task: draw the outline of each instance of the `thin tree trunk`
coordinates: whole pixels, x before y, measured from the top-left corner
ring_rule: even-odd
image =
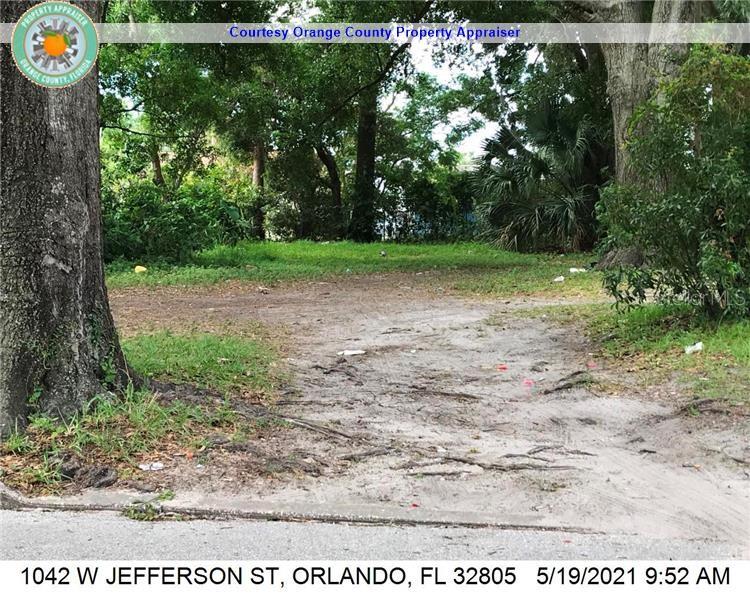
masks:
[[[377,101],[378,91],[376,86],[362,92],[359,99],[359,107],[357,141],[357,152],[352,212],[349,228],[349,236],[356,241],[372,241],[376,239],[375,177],[376,142],[377,130]]]
[[[255,233],[259,239],[265,239],[265,232],[263,206],[263,201],[264,181],[266,165],[266,148],[264,142],[260,140],[254,145],[253,180],[253,184],[258,192],[258,196],[253,214]]]
[[[329,179],[329,187],[331,191],[337,224],[339,230],[343,229],[343,214],[342,185],[340,176],[335,158],[327,148],[323,144],[316,146],[316,153],[326,169]]]
[[[152,142],[150,147],[151,151],[151,156],[152,164],[154,171],[154,183],[158,186],[165,186],[165,180],[163,174],[161,163],[161,159],[159,154],[159,150],[158,146],[156,142]]]
[[[264,178],[266,166],[266,151],[264,141],[257,141],[254,147],[253,158],[254,159],[253,166],[253,185],[261,191],[264,187]]]
[[[85,80],[66,89],[48,90],[31,83],[15,67],[7,43],[0,46],[0,434],[5,435],[26,425],[31,394],[39,397],[35,405],[42,412],[63,417],[73,414],[95,395],[128,383],[129,375],[109,310],[102,259],[102,225],[100,199],[98,93],[96,68]],[[0,2],[0,22],[13,22],[37,1]],[[80,2],[81,6],[97,21],[97,2]]]

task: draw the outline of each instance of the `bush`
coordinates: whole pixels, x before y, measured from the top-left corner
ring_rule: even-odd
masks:
[[[611,248],[637,247],[646,256],[647,264],[642,267],[622,267],[606,274],[606,287],[619,303],[630,305],[644,301],[651,289],[660,301],[680,301],[694,303],[712,315],[746,316],[750,314],[750,61],[746,58],[703,47],[694,50],[676,79],[661,87],[654,98],[637,111],[631,123],[628,154],[640,179],[637,184],[613,186],[605,191],[599,215],[609,234],[607,245]]]
[[[252,236],[252,208],[237,202],[230,202],[225,196],[226,189],[215,179],[209,177],[201,179],[190,179],[173,192],[148,180],[131,180],[116,191],[107,188],[103,189],[104,255],[107,262],[117,259],[146,259],[185,260],[193,251],[225,243],[232,243]]]
[[[301,221],[300,209],[295,203],[280,196],[267,206],[265,214],[265,225],[269,239],[283,241],[292,241],[298,237]]]
[[[596,156],[603,141],[587,116],[576,122],[566,121],[561,100],[543,102],[538,109],[548,117],[529,123],[525,129],[502,126],[495,137],[485,143],[482,161],[474,176],[479,198],[478,212],[489,228],[489,235],[505,248],[522,251],[557,250],[590,250],[596,239],[594,208],[599,197],[598,185],[603,179]]]
[[[477,227],[473,210],[474,206],[469,173],[436,167],[431,176],[412,172],[408,179],[394,196],[381,196],[381,217],[380,234],[385,239],[400,241],[449,241],[470,240],[476,235]]]

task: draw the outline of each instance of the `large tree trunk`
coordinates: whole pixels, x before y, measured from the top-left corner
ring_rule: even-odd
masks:
[[[340,176],[335,158],[327,148],[323,144],[316,146],[316,153],[326,169],[329,179],[328,185],[331,190],[338,230],[342,230],[344,225],[343,216],[342,185]]]
[[[630,121],[637,107],[649,99],[662,81],[674,75],[688,50],[688,46],[662,43],[635,43],[631,44],[603,44],[602,49],[607,69],[608,92],[613,116],[615,152],[615,179],[619,184],[643,183],[639,173],[631,167],[626,143]],[[596,3],[591,0],[580,0],[579,4],[585,6],[597,21],[625,23],[650,22],[656,24],[700,21],[700,3],[693,0],[655,0],[653,6],[644,2],[615,1]],[[598,264],[599,269],[622,265],[641,265],[644,256],[636,246],[609,252]]]
[[[376,85],[360,93],[359,106],[355,178],[351,220],[349,227],[349,236],[356,241],[370,242],[376,239],[375,178],[375,170],[377,123],[377,101],[378,91]]]
[[[616,180],[620,183],[629,183],[637,173],[631,171],[625,144],[629,122],[636,108],[650,97],[656,90],[660,82],[676,73],[688,49],[687,45],[656,43],[648,44],[634,43],[630,44],[602,44],[602,50],[606,63],[608,79],[608,92],[613,112],[616,172]],[[654,24],[692,22],[700,19],[700,3],[693,0],[655,0],[648,14],[649,4],[644,2],[612,1],[594,5],[588,0],[597,21],[623,23],[650,22]]]
[[[254,145],[253,160],[253,185],[258,190],[259,196],[255,206],[253,215],[254,225],[254,231],[259,239],[265,239],[265,232],[263,206],[262,193],[263,195],[266,164],[266,149],[265,144],[262,140],[258,140]]]
[[[0,434],[5,435],[24,426],[29,412],[29,396],[39,396],[35,405],[42,412],[62,417],[72,415],[94,396],[128,382],[128,371],[116,334],[104,284],[100,198],[98,93],[96,69],[83,81],[68,88],[56,90],[43,89],[28,81],[15,67],[7,44],[0,46]],[[37,1],[0,2],[0,22],[12,22]],[[97,2],[80,2],[81,6],[97,21]]]

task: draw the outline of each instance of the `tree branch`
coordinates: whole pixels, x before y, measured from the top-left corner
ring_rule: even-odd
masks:
[[[341,111],[353,99],[363,92],[372,88],[384,80],[398,59],[412,43],[409,41],[402,44],[394,51],[386,62],[381,68],[375,79],[358,88],[351,93],[322,119],[317,124],[318,126],[323,124]],[[435,0],[426,0],[414,18],[414,22],[420,21],[427,13]]]
[[[157,134],[135,130],[118,125],[110,124],[100,124],[100,129],[114,129],[129,133],[152,138],[168,139],[175,140],[192,138],[188,135],[169,135]]]

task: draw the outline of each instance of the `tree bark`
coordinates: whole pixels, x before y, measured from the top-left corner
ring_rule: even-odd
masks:
[[[356,241],[368,242],[376,240],[375,173],[377,122],[377,104],[378,90],[376,86],[363,91],[359,97],[356,166],[351,220],[349,227],[349,237]]]
[[[35,395],[34,408],[60,418],[72,415],[94,396],[125,385],[131,377],[119,344],[107,298],[102,258],[102,229],[100,199],[98,91],[96,68],[84,80],[68,88],[55,90],[39,87],[27,80],[15,67],[7,43],[0,46],[0,434],[5,435],[24,427],[30,410],[29,397]],[[0,2],[0,22],[12,22],[37,1]],[[98,2],[78,2],[97,21]]]
[[[159,149],[158,145],[155,141],[150,144],[152,165],[154,170],[154,184],[158,186],[165,186],[165,180],[163,174],[161,163],[161,159],[159,153]]]
[[[637,107],[649,99],[657,89],[660,83],[676,73],[689,48],[686,44],[638,43],[634,44],[602,44],[601,48],[607,70],[607,85],[613,117],[615,156],[615,180],[621,184],[636,184],[644,182],[637,171],[632,168],[626,145],[630,121]],[[620,0],[573,0],[592,20],[600,22],[634,23],[649,22],[653,24],[695,22],[701,19],[700,3],[693,0],[654,0],[653,4]],[[637,246],[612,250],[598,262],[597,268],[604,269],[623,265],[640,266],[644,261],[644,256]]]
[[[265,232],[263,206],[262,196],[264,188],[264,180],[266,165],[266,149],[265,144],[262,140],[258,140],[254,145],[253,158],[253,185],[258,191],[258,197],[253,214],[254,228],[254,232],[260,240],[265,239]]]
[[[607,70],[608,92],[612,108],[614,129],[616,180],[620,183],[627,183],[634,180],[636,173],[631,170],[625,145],[629,122],[637,107],[651,97],[661,81],[675,74],[688,49],[687,45],[656,43],[628,44],[601,44]],[[595,21],[625,23],[650,22],[654,24],[689,22],[700,20],[700,3],[693,0],[655,0],[651,12],[647,12],[647,3],[616,0],[597,3],[590,0],[580,0],[576,3],[587,10]]]
[[[339,230],[343,229],[344,222],[343,217],[342,184],[336,161],[334,157],[331,153],[323,144],[316,146],[316,153],[326,169],[329,179],[328,185],[331,190],[336,219]]]
[[[257,141],[254,146],[253,157],[253,184],[257,189],[262,190],[264,187],[264,177],[266,165],[266,151],[264,141]]]

